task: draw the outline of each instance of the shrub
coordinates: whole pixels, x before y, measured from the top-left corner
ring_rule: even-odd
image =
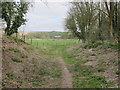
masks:
[[[100,41],[98,41],[94,43],[88,43],[84,45],[84,48],[94,48],[99,47],[97,46],[104,44]]]

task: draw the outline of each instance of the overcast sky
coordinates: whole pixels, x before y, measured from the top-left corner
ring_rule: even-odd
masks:
[[[64,18],[66,17],[67,13],[68,10],[70,6],[69,5],[67,2],[48,2],[47,5],[45,3],[41,2],[36,2],[34,3],[32,8],[30,8],[29,12],[28,12],[26,17],[27,19],[26,26],[25,24],[22,28],[21,26],[21,30],[24,29],[26,31],[64,31]]]

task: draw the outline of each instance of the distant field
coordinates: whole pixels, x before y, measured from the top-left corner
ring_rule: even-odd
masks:
[[[54,39],[47,39],[49,40],[45,39],[33,39],[31,43],[31,40],[26,40],[26,42],[35,46],[65,46],[73,44],[78,42],[78,40],[72,39],[56,39],[58,40]]]

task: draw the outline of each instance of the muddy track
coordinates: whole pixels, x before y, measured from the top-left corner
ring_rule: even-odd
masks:
[[[67,68],[66,64],[62,58],[63,57],[58,56],[57,59],[58,59],[62,69],[62,80],[61,85],[62,83],[61,88],[72,88],[72,76],[68,69]]]

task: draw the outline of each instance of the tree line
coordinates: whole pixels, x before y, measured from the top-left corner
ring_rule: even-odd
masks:
[[[43,32],[38,31],[34,32],[30,32],[26,34],[26,38],[31,38],[44,39],[57,39],[57,37],[60,39],[75,39],[73,35],[71,33],[65,32],[61,32],[55,31]]]
[[[105,40],[109,40],[111,42],[118,42],[120,39],[120,7],[120,2],[115,1],[114,3],[113,0],[110,2],[78,2],[71,2],[71,7],[68,12],[67,18],[65,20],[65,28],[68,32],[72,32],[74,36],[78,37],[78,39],[81,39],[84,43],[86,42],[90,42],[94,43],[95,41],[99,41],[99,40],[103,42]]]

